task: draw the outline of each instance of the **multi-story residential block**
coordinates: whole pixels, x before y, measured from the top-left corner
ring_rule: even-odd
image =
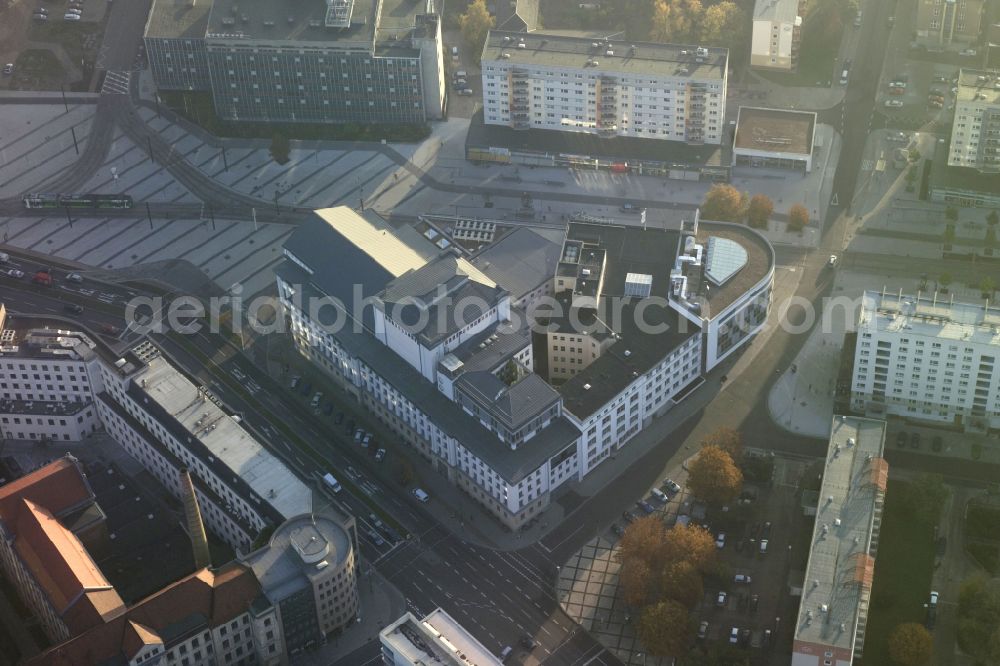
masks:
[[[255,574],[260,583],[262,593],[276,610],[285,647],[290,655],[325,640],[326,636],[355,621],[359,612],[356,554],[357,539],[354,519],[350,516],[346,521],[321,513],[313,513],[292,518],[276,528],[267,545],[240,558]]]
[[[427,666],[431,664],[443,666],[500,666],[504,662],[489,651],[470,633],[442,609],[438,608],[420,620],[409,612],[383,629],[379,635],[382,648],[382,661],[385,666]]]
[[[849,666],[862,657],[889,465],[884,458],[885,421],[835,415],[833,420],[810,549],[797,617],[794,624],[791,666]]]
[[[96,503],[94,494],[79,463],[73,457],[65,456],[17,480],[0,487],[0,566],[6,579],[14,586],[22,600],[38,620],[49,639],[58,642],[96,626],[124,611],[124,602],[88,553],[88,548],[108,538],[104,514]]]
[[[158,89],[211,91],[217,116],[228,120],[297,122],[420,123],[441,117],[445,93],[442,38],[439,18],[432,2],[379,2],[372,0],[293,0],[280,6],[265,2],[155,0],[144,34],[148,62]]]
[[[976,42],[980,36],[986,0],[920,0],[917,4],[916,25],[916,35],[918,43],[940,46],[955,44],[963,45]]]
[[[722,144],[724,130],[728,63],[728,49],[653,43],[634,43],[616,40],[599,40],[551,34],[490,31],[481,59],[485,124],[522,129],[539,129],[592,134],[604,137],[632,137],[699,144]]]
[[[205,389],[194,384],[148,343],[141,343],[112,363],[102,364],[104,390],[96,398],[101,419],[110,435],[179,499],[183,496],[180,472],[183,468],[189,469],[207,529],[237,550],[245,549],[263,529],[280,525],[288,519],[310,512],[313,507],[311,490],[216,403]]]
[[[4,308],[0,303],[0,435],[6,438],[57,441],[79,441],[99,428],[100,424],[93,397],[103,387],[96,342],[83,332],[53,328],[53,321],[18,320],[16,327],[7,321]]]
[[[753,68],[793,71],[797,66],[801,34],[803,4],[801,0],[756,0],[753,13],[750,64]]]
[[[563,320],[547,311],[544,322],[511,305],[511,289],[522,296],[535,293],[536,276],[505,275],[505,267],[519,271],[518,261],[480,262],[482,270],[451,250],[443,251],[406,227],[398,232],[374,217],[339,208],[317,211],[317,218],[299,227],[285,244],[286,261],[277,268],[278,290],[297,348],[445,475],[510,527],[518,528],[549,504],[553,491],[570,479],[580,479],[696,385],[702,373],[742,346],[764,323],[770,300],[774,258],[768,243],[754,231],[735,225],[687,225],[682,232],[572,223],[547,289],[572,309]],[[597,303],[601,295],[621,302],[621,317],[605,317]],[[534,358],[533,323],[544,326],[545,358]],[[598,327],[571,328],[574,312]]]
[[[947,161],[949,166],[971,168],[986,174],[1000,174],[1000,71],[979,70],[962,68],[959,73],[951,140]]]
[[[851,397],[853,410],[873,416],[897,415],[912,419],[951,424],[968,430],[983,431],[1000,427],[1000,370],[996,361],[1000,353],[1000,311],[990,306],[956,303],[936,295],[905,296],[901,294],[867,291],[863,294],[858,323]]]

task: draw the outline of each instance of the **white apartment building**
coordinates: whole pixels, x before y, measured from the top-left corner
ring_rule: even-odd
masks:
[[[1000,351],[1000,311],[993,307],[958,303],[935,296],[912,296],[867,291],[863,295],[858,324],[852,391],[852,410],[874,416],[896,415],[914,419],[948,424],[974,431],[984,431],[1000,427],[1000,372],[997,361]]]
[[[82,332],[52,328],[53,321],[18,320],[17,326],[8,325],[4,308],[0,303],[0,433],[4,438],[78,442],[101,427],[92,397],[103,387],[95,341]]]
[[[501,666],[503,661],[488,650],[470,633],[442,609],[438,608],[420,620],[409,612],[383,629],[379,635],[382,651],[382,663],[386,666],[428,666],[432,664],[442,666]]]
[[[802,21],[802,0],[756,0],[753,14],[750,63],[752,68],[791,71],[797,67]]]
[[[266,450],[200,387],[194,384],[148,343],[142,343],[114,363],[102,364],[104,392],[97,396],[98,410],[108,432],[173,494],[181,499],[180,468],[189,468],[207,529],[238,551],[246,549],[261,530],[312,510],[312,491],[283,464]]]
[[[487,38],[481,60],[485,124],[524,129],[539,129],[592,134],[604,137],[630,137],[700,144],[721,144],[723,138],[728,66],[728,49],[612,40],[600,40],[551,34],[492,31]]]
[[[948,166],[972,168],[984,173],[1000,173],[1000,70],[961,69],[959,73],[958,89],[948,159]]]

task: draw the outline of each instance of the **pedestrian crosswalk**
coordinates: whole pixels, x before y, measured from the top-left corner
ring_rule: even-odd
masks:
[[[101,94],[128,94],[131,73],[128,71],[107,71],[101,90]]]

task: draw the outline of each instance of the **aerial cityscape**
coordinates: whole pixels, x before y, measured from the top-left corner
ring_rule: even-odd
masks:
[[[1000,661],[1000,0],[284,0],[0,0],[0,666],[991,666]]]

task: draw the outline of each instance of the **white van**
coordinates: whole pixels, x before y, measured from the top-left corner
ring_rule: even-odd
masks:
[[[4,252],[0,252],[0,263],[7,263],[10,259],[10,255]]]
[[[459,57],[459,51],[457,46],[453,46],[452,48],[451,46],[451,54],[452,58],[454,61],[458,61]]]
[[[665,503],[669,501],[669,497],[661,490],[657,488],[652,488],[651,494],[655,497],[661,502]]]
[[[332,490],[335,494],[341,492],[342,488],[340,484],[332,474],[328,473],[324,475],[323,480]]]
[[[419,488],[415,488],[411,493],[421,502],[426,502],[429,500],[429,496],[426,492]]]
[[[841,77],[840,80],[840,84],[843,85],[847,85],[848,82],[849,72],[847,69],[843,69]]]
[[[512,653],[513,649],[511,646],[506,646],[502,651],[500,655],[500,660],[503,661]]]

